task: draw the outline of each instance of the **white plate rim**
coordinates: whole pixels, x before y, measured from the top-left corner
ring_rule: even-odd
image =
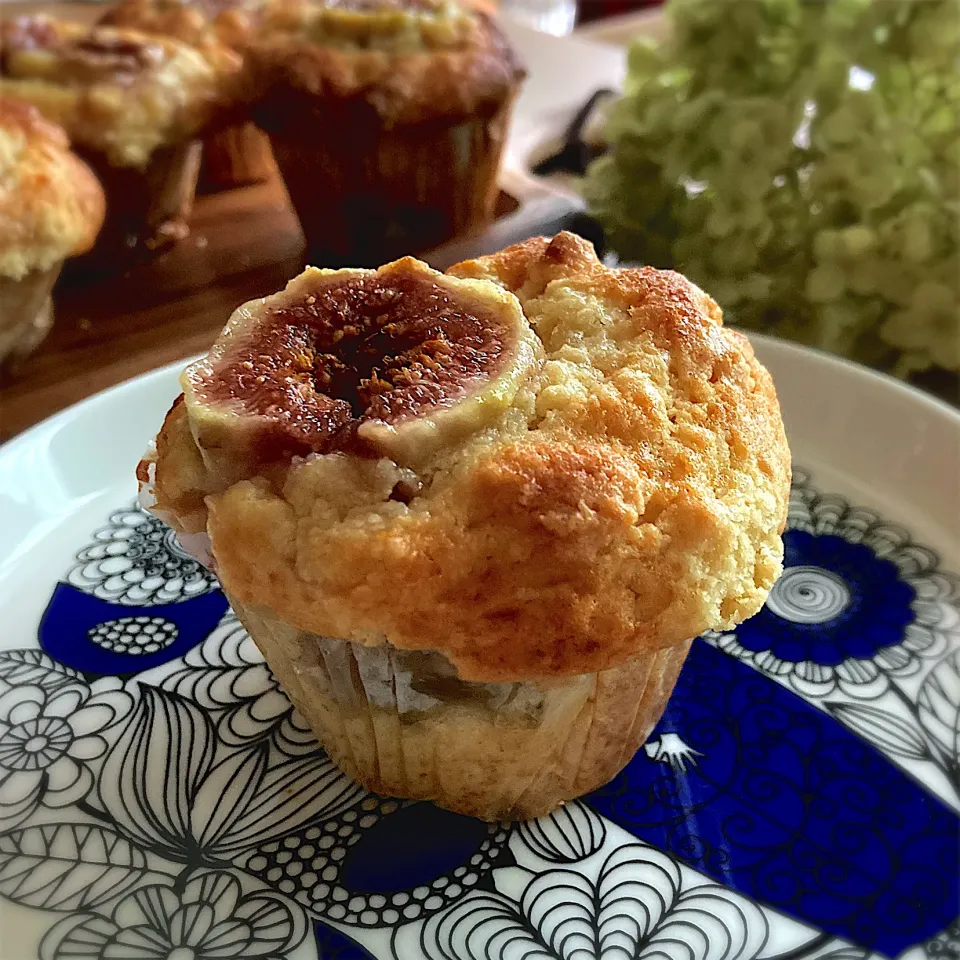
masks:
[[[760,352],[781,351],[788,357],[812,359],[846,376],[862,383],[892,391],[905,402],[916,404],[932,417],[941,419],[952,428],[960,430],[960,411],[938,398],[889,375],[819,349],[794,343],[761,333],[746,332],[752,343],[760,346]],[[0,462],[22,447],[34,444],[45,434],[56,431],[59,427],[101,404],[109,404],[113,396],[149,381],[160,380],[182,370],[201,355],[197,355],[173,362],[127,379],[76,402],[23,431],[0,445]]]

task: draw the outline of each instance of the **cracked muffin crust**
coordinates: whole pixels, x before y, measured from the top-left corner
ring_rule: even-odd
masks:
[[[101,16],[100,24],[171,37],[195,47],[224,45],[241,57],[253,33],[260,28],[264,7],[277,0],[122,0]],[[208,188],[229,188],[268,180],[276,170],[266,135],[249,120],[249,105],[258,93],[250,82],[249,72],[242,68],[236,94],[242,106],[237,111],[236,124],[213,132],[205,137],[201,179]]]
[[[148,33],[170,36],[194,46],[202,46],[211,42],[223,43],[233,49],[242,48],[260,19],[260,12],[269,0],[152,0],[123,0],[106,12],[99,22],[104,25],[133,29]]]
[[[744,337],[724,328],[717,304],[678,274],[648,269],[607,270],[579,237],[532,240],[438,273],[410,257],[373,270],[307,270],[279,294],[239,307],[208,357],[187,369],[179,397],[138,472],[145,498],[217,572],[235,611],[334,761],[372,791],[435,801],[455,811],[492,820],[536,817],[611,780],[649,735],[664,708],[693,636],[708,628],[726,628],[758,610],[780,569],[791,466],[773,385]]]
[[[254,418],[233,413],[232,423],[194,389],[198,367],[185,373],[186,402],[175,404],[158,436],[154,483],[158,509],[181,531],[208,531],[219,575],[228,593],[242,604],[272,612],[301,631],[365,644],[441,652],[464,680],[489,682],[542,679],[601,671],[685,641],[709,628],[725,629],[758,611],[780,570],[790,471],[789,455],[772,382],[745,337],[724,327],[717,304],[678,274],[650,269],[607,269],[583,240],[564,234],[522,242],[498,254],[459,264],[442,277],[408,260],[379,272],[415,270],[454,293],[463,309],[522,312],[511,338],[531,337],[530,355],[513,365],[510,385],[448,432],[441,421],[461,400],[449,395],[411,418],[414,434],[403,457],[390,457],[390,447],[283,450],[279,458],[250,456],[249,431]],[[276,297],[242,306],[213,356],[238,329],[253,330],[275,304],[316,295],[317,276],[307,273]],[[259,447],[290,411],[279,398],[275,416],[265,404]],[[462,393],[474,397],[503,384],[500,369]],[[360,271],[319,272],[325,284],[355,276]],[[215,386],[224,369],[215,362],[203,370]],[[290,393],[290,372],[270,374]],[[250,390],[263,372],[251,369]],[[418,448],[417,429],[430,440]]]
[[[253,35],[262,29],[263,13],[269,4],[286,0],[122,0],[101,18],[101,24],[137,29],[146,33],[165,35],[198,47],[225,45],[242,58]],[[205,137],[201,180],[207,189],[228,188],[266,181],[277,172],[267,136],[250,120],[250,106],[259,92],[251,81],[249,69],[243,68],[236,95],[242,106],[238,110],[235,124],[215,131]]]
[[[208,43],[202,50],[173,39],[121,28],[85,25],[39,16],[0,20],[0,92],[31,102],[47,117],[63,126],[76,146],[104,155],[110,165],[143,170],[158,148],[178,145],[198,133],[231,106],[240,66],[239,57],[223,46]]]
[[[94,174],[70,149],[68,138],[62,129],[46,120],[33,105],[0,95],[0,275],[17,281],[32,271],[46,271],[68,257],[84,253],[92,246],[104,216],[104,194]]]
[[[356,0],[335,3],[293,2],[273,4],[264,14],[262,37],[251,44],[251,55],[266,91],[275,85],[288,96],[365,105],[387,127],[445,117],[470,117],[494,112],[513,92],[524,73],[501,31],[487,14],[448,0]],[[269,106],[283,112],[297,106],[279,102]]]

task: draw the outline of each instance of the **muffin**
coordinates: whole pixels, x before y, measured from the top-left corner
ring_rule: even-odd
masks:
[[[780,570],[791,463],[774,388],[745,337],[724,327],[717,304],[680,275],[651,268],[607,269],[582,239],[563,232],[551,240],[537,238],[439,273],[408,257],[374,271],[308,269],[280,293],[239,307],[207,357],[184,371],[182,390],[138,474],[153,507],[199,553],[203,541],[231,602],[285,689],[336,763],[372,791],[435,802],[484,819],[534,818],[611,780],[644,741],[660,717],[693,637],[709,628],[725,630],[759,610]]]
[[[254,83],[260,91],[255,117],[267,134],[311,253],[327,262],[376,264],[400,255],[422,251],[489,222],[498,193],[497,176],[512,103],[523,73],[503,34],[486,13],[445,0],[342,0],[328,3],[293,0],[266,9],[262,26],[248,51]]]
[[[139,242],[152,249],[186,234],[201,151],[197,137],[231,113],[240,65],[238,56],[220,45],[208,45],[202,51],[173,39],[118,28],[89,26],[37,16],[0,21],[0,92],[31,102],[49,119],[63,126],[79,154],[92,166],[106,189],[107,219],[98,249],[107,260]]]
[[[50,329],[53,319],[51,291],[65,259],[86,252],[93,244],[104,217],[104,191],[89,168],[71,152],[64,130],[45,120],[34,106],[0,95],[0,366],[9,366],[35,348]]]
[[[260,18],[260,12],[267,0],[142,0],[124,0],[101,17],[100,23],[173,37],[191,45],[202,47],[212,43],[222,43],[241,55]],[[208,135],[204,140],[201,185],[215,189],[246,185],[267,180],[276,170],[268,140],[252,121],[246,120]]]

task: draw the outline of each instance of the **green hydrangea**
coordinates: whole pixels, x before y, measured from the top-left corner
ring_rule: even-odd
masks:
[[[738,325],[782,335],[904,375],[931,367],[960,368],[960,0],[671,0],[671,39],[658,47],[642,41],[630,48],[625,95],[612,109],[607,132],[613,149],[589,169],[584,192],[621,257],[681,270],[716,298]]]

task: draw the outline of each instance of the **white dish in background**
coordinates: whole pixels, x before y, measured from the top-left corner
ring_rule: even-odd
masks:
[[[664,39],[668,32],[668,23],[662,9],[653,8],[588,22],[577,28],[575,36],[591,42],[626,48],[638,37],[649,37],[656,41]]]
[[[177,549],[158,522],[135,510],[134,466],[177,391],[177,364],[81,402],[0,448],[0,903],[0,960],[46,960],[378,957],[392,960],[508,958],[742,960],[773,958],[856,960],[877,951],[920,959],[958,941],[956,871],[960,694],[960,582],[951,571],[960,571],[960,414],[900,384],[839,360],[757,337],[757,351],[775,376],[798,469],[788,533],[788,569],[762,614],[730,635],[697,641],[661,726],[614,784],[532,825],[492,825],[363,793],[332,767],[290,707],[209,577]]]
[[[626,55],[625,50],[577,36],[556,37],[504,20],[503,27],[529,71],[515,105],[504,159],[503,186],[508,190],[519,181],[527,188],[522,195],[544,190],[544,183],[529,173],[530,157],[546,140],[561,133],[572,116],[594,90],[603,87],[620,89],[626,72]]]

